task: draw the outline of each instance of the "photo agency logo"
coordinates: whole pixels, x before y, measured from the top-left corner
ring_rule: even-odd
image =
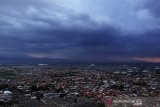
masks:
[[[141,106],[142,104],[142,99],[108,99],[107,102],[108,105],[112,105],[117,104],[115,105],[120,104],[131,104],[135,106]]]

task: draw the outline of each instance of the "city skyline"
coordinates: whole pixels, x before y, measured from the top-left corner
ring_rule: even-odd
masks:
[[[160,63],[160,26],[159,28],[160,20],[159,22],[160,15],[159,11],[160,7],[160,1],[142,0],[62,0],[64,1],[55,0],[1,0],[0,4],[0,63],[7,62],[25,62],[26,60],[32,62],[42,62],[46,60],[46,62],[70,62],[74,61],[79,62],[151,62]]]

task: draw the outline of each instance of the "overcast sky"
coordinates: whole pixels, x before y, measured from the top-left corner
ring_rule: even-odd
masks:
[[[13,60],[30,58],[31,59],[41,59],[43,58],[53,60],[55,59],[80,61],[85,62],[89,61],[92,62],[132,62],[136,61],[155,62],[160,62],[160,1],[156,0],[0,0],[0,59],[2,63],[5,59],[13,59]]]

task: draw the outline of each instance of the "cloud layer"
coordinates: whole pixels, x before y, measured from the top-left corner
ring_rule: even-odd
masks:
[[[158,1],[153,1],[149,0],[146,2],[143,0],[106,0],[99,1],[97,0],[66,0],[62,1],[54,0],[13,0],[0,0],[0,53],[1,59],[6,58],[22,58],[22,59],[29,58],[34,58],[38,59],[45,58],[52,60],[53,59],[75,60],[84,62],[88,61],[92,62],[112,62],[110,61],[119,62],[130,62],[135,61],[160,62],[160,38],[159,17],[160,15],[158,11],[160,7]]]

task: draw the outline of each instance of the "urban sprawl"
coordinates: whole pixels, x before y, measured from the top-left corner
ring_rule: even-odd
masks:
[[[76,65],[57,65],[40,64],[36,65],[0,65],[0,107],[160,107],[160,65],[128,64],[124,64],[100,65],[96,64]]]

